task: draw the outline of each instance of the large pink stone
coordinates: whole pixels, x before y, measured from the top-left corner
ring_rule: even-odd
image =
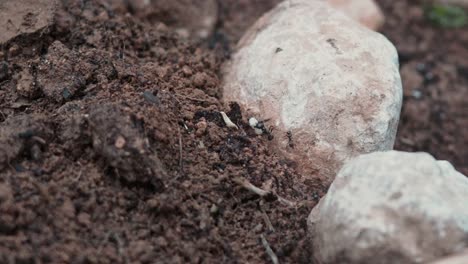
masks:
[[[346,163],[340,171],[326,194],[312,211],[308,219],[308,229],[312,251],[319,264],[339,263],[358,264],[364,263],[387,264],[393,263],[404,264],[426,263],[439,264],[447,264],[468,263],[466,258],[461,262],[452,261],[430,262],[447,255],[459,253],[468,247],[468,178],[457,171],[449,162],[437,160],[428,153],[411,153],[395,151],[387,151],[362,155]]]
[[[296,162],[303,175],[308,178],[321,176],[331,181],[343,163],[350,158],[360,154],[381,150],[388,150],[393,148],[402,100],[402,89],[398,66],[398,60],[395,48],[385,37],[364,27],[322,1],[298,0],[292,0],[284,2],[262,17],[248,31],[239,43],[238,50],[224,69],[223,92],[225,102],[236,101],[252,116],[258,119],[270,119],[268,125],[274,125],[272,145],[279,153]],[[288,137],[289,131],[292,136],[292,144]]]

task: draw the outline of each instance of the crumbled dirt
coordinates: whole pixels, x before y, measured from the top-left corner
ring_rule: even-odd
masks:
[[[262,233],[282,263],[308,263],[311,255],[306,238],[306,217],[328,187],[317,180],[301,181],[291,162],[273,153],[268,146],[268,136],[257,136],[248,125],[238,106],[224,107],[220,100],[220,66],[230,55],[236,42],[255,19],[274,5],[277,0],[218,0],[215,28],[207,38],[189,25],[189,34],[181,34],[180,27],[197,19],[189,17],[179,20],[166,8],[163,13],[147,10],[141,13],[126,0],[62,0],[51,8],[50,1],[37,1],[35,5],[47,5],[45,9],[36,8],[28,13],[46,10],[41,16],[52,14],[53,20],[23,18],[29,25],[26,29],[8,31],[9,38],[0,40],[0,263],[269,263],[270,259],[260,239]],[[418,17],[400,19],[415,11],[404,1],[393,9],[389,0],[385,9],[390,18],[384,30],[399,48],[404,72],[423,94],[416,100],[411,90],[407,91],[398,143],[400,149],[429,151],[438,157],[447,159],[466,172],[467,150],[462,148],[467,139],[466,92],[468,63],[466,37],[461,31],[437,30]],[[272,193],[262,198],[240,186],[244,179]],[[228,129],[218,111],[224,111],[239,126],[239,130]],[[18,14],[34,0],[17,0]],[[181,0],[190,9],[197,10],[196,1]],[[441,43],[447,44],[447,39],[452,39],[446,50]]]
[[[269,150],[267,138],[256,136],[247,124],[237,105],[225,110],[220,101],[219,70],[236,40],[248,25],[240,15],[244,8],[252,8],[258,16],[273,5],[267,1],[223,1],[220,17],[227,23],[216,21],[216,32],[204,40],[184,41],[176,28],[158,22],[157,12],[149,16],[134,15],[123,2],[85,1],[65,1],[55,12],[53,26],[26,34],[19,32],[2,46],[0,106],[0,263],[225,263],[268,262],[269,258],[259,238],[262,233],[282,261],[297,262],[306,261],[310,253],[305,241],[306,217],[326,188],[319,181],[301,182],[293,167]],[[241,187],[238,179],[246,179],[256,186],[275,193],[263,198]],[[225,111],[241,129],[237,130],[227,129],[218,111]],[[278,196],[293,202],[294,206],[279,202]],[[250,22],[255,21],[255,15],[248,13]],[[226,37],[233,30],[237,34]]]

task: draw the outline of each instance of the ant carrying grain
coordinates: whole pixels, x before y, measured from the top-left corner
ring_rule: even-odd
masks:
[[[274,128],[273,126],[269,126],[268,129],[265,125],[265,122],[267,122],[271,119],[266,119],[262,121],[259,121],[252,117],[252,118],[249,119],[249,124],[255,131],[257,135],[266,134],[269,141],[273,139],[272,131],[273,133]]]
[[[293,132],[289,131],[286,133],[288,140],[288,146],[293,149],[294,147],[294,143],[292,137],[292,133]]]

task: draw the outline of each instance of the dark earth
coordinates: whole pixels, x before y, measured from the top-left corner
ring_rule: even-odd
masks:
[[[306,218],[328,187],[318,179],[301,180],[292,163],[271,151],[267,135],[257,137],[247,123],[247,119],[235,103],[227,107],[221,102],[220,75],[222,65],[235,49],[235,43],[255,20],[280,1],[266,0],[219,0],[201,11],[202,0],[154,1],[150,8],[140,8],[144,0],[39,0],[0,1],[0,160],[0,263],[272,263],[265,246],[269,245],[281,263],[309,263],[312,254],[306,236]],[[382,31],[397,47],[400,55],[405,95],[396,148],[402,150],[431,152],[436,158],[449,160],[461,172],[468,174],[468,60],[468,34],[466,29],[446,29],[436,27],[427,21],[417,1],[379,0],[388,19]],[[218,111],[224,111],[239,127],[239,131],[227,128]],[[206,28],[198,22],[201,14],[216,20],[213,28]],[[265,190],[268,195],[261,196],[245,188],[248,182]]]

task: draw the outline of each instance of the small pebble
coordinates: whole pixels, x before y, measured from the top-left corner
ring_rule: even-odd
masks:
[[[199,122],[196,125],[197,129],[195,133],[197,136],[201,136],[206,132],[207,126],[208,125],[205,119],[206,118],[201,118]]]
[[[204,143],[202,142],[204,141],[200,141],[198,147],[200,149],[204,149],[205,147]]]
[[[90,226],[91,224],[91,218],[89,214],[85,213],[80,213],[77,218],[79,224],[80,224],[84,226]]]
[[[197,87],[202,87],[204,86],[206,81],[205,74],[203,73],[196,73],[193,78],[193,84]]]
[[[125,138],[119,135],[116,140],[115,143],[115,147],[119,149],[121,149],[125,146],[126,140],[124,139]]]
[[[212,214],[216,214],[218,211],[219,210],[217,206],[215,205],[217,204],[213,204],[210,209],[210,213]]]
[[[185,65],[182,69],[183,74],[186,76],[191,76],[193,73],[190,67],[186,66]]]
[[[416,66],[417,71],[421,73],[425,73],[427,69],[427,68],[426,64],[422,63],[418,63]]]
[[[422,96],[422,92],[416,89],[412,91],[412,96],[416,99],[420,99]]]
[[[9,55],[10,57],[14,57],[20,53],[20,47],[17,45],[15,44],[11,46],[9,50]]]

